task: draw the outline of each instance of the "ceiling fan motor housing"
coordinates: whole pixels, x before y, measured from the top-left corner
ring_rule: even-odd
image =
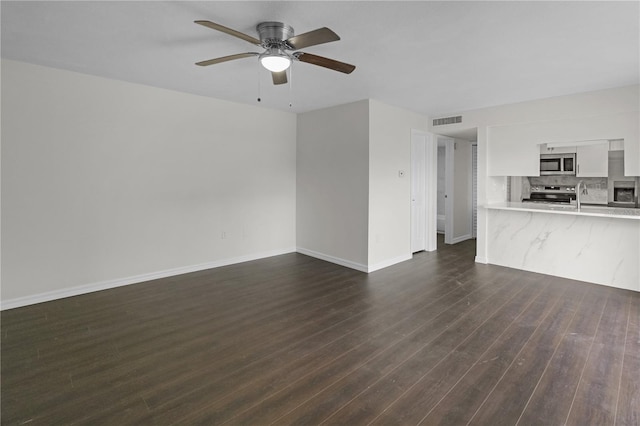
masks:
[[[263,47],[268,48],[285,48],[286,46],[284,41],[294,36],[294,29],[290,26],[280,22],[267,21],[269,22],[265,22],[259,23],[256,28],[260,38]]]

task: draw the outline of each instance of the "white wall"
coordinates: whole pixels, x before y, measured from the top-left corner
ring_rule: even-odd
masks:
[[[426,130],[426,117],[422,115],[373,100],[370,100],[369,130],[369,269],[374,270],[411,258],[411,179],[410,175],[411,163],[411,130]],[[404,171],[404,176],[400,177],[400,171]]]
[[[492,126],[571,119],[593,116],[610,115],[632,111],[638,111],[639,106],[640,85],[633,85],[597,91],[541,99],[513,104],[509,104],[448,114],[442,114],[442,116],[457,115],[463,115],[463,123],[440,126],[436,129],[455,130],[460,130],[487,125]]]
[[[426,126],[426,117],[373,100],[366,100],[298,115],[297,169],[297,245],[300,252],[364,271],[372,271],[411,258],[410,172],[411,149],[411,129],[424,130]]]
[[[300,114],[297,120],[297,214],[296,222],[298,251],[365,271],[368,264],[369,146],[369,100],[357,102]]]
[[[235,261],[295,250],[296,115],[17,62],[2,60],[2,302],[45,294],[51,299],[76,286],[108,286],[177,271],[204,268]]]

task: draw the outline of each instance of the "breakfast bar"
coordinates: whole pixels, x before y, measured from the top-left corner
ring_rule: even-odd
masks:
[[[487,236],[488,263],[626,289],[640,291],[640,209],[591,206],[582,206],[579,212],[575,205],[557,205],[514,202],[503,202],[484,206],[490,232]]]

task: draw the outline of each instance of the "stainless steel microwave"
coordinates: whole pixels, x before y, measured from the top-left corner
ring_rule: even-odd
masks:
[[[540,175],[576,175],[576,153],[568,153],[566,154],[542,154],[540,157]]]

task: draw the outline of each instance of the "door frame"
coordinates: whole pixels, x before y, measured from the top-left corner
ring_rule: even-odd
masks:
[[[426,148],[425,135],[415,130],[412,130],[411,137],[411,237],[410,241],[411,247],[411,252],[414,253],[426,250],[426,206],[425,175],[425,168]]]

